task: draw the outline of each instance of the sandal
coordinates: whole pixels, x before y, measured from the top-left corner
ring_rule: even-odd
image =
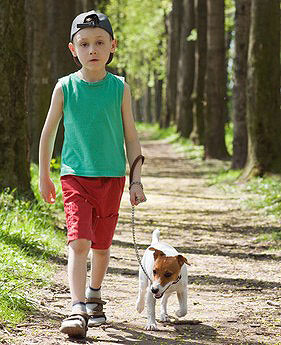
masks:
[[[70,315],[70,316],[63,320],[59,331],[71,337],[77,337],[82,338],[86,337],[86,333],[88,329],[87,324],[88,326],[88,320],[89,318],[87,314],[82,312],[80,313],[75,313]]]
[[[102,325],[102,324],[106,323],[106,317],[104,312],[103,311],[103,306],[107,303],[99,298],[87,298],[86,301],[86,307],[89,319],[88,324],[89,327],[93,327]]]

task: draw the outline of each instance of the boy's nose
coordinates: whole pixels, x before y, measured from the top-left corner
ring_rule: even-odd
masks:
[[[95,47],[90,47],[90,48],[89,52],[91,56],[92,55],[96,53],[95,49],[93,48]]]

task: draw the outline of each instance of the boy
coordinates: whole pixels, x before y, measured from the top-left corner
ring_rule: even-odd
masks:
[[[68,275],[72,304],[71,315],[63,321],[60,330],[71,336],[85,337],[89,320],[89,326],[100,325],[106,321],[101,298],[101,287],[109,262],[111,244],[118,217],[118,212],[125,182],[125,161],[124,140],[126,148],[126,153],[132,172],[132,181],[130,185],[130,200],[132,205],[137,205],[146,200],[141,182],[141,167],[143,159],[131,109],[131,99],[129,87],[122,78],[107,72],[105,66],[111,61],[116,48],[116,42],[110,22],[104,14],[91,11],[77,16],[72,23],[69,48],[76,62],[82,66],[80,70],[60,79],[54,89],[50,106],[40,141],[39,157],[40,175],[40,191],[44,201],[54,204],[56,196],[54,185],[50,178],[49,168],[58,126],[63,113],[64,117],[64,141],[62,153],[61,179],[68,234],[69,253],[68,258]],[[87,267],[86,269],[87,258],[90,248],[92,253],[90,284],[85,293]]]

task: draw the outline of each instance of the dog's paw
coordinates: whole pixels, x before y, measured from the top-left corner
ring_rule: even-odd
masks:
[[[149,330],[153,331],[158,329],[156,323],[154,322],[155,323],[150,323],[148,322],[145,327],[145,330]]]
[[[136,308],[139,313],[141,313],[144,309],[145,304],[144,300],[137,300],[136,304]]]
[[[179,317],[182,317],[186,315],[187,314],[187,310],[185,309],[180,309],[176,311],[176,315]]]
[[[171,321],[168,315],[166,314],[161,314],[160,317],[160,321],[163,322],[170,322]]]

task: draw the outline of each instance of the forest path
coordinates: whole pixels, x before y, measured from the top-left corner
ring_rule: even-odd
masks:
[[[265,243],[261,244],[256,243],[255,238],[261,233],[280,228],[277,222],[256,211],[241,208],[241,201],[248,196],[243,193],[230,193],[207,185],[207,176],[217,162],[205,162],[190,160],[180,153],[176,152],[170,144],[164,141],[153,141],[143,140],[142,145],[146,159],[143,169],[143,182],[148,201],[136,208],[136,237],[141,253],[150,244],[152,231],[157,227],[161,232],[161,239],[175,246],[192,263],[189,267],[188,312],[181,324],[175,320],[168,324],[158,323],[159,331],[145,331],[146,313],[138,314],[135,307],[138,288],[138,263],[132,243],[131,224],[131,210],[126,187],[121,207],[119,221],[112,247],[110,266],[103,287],[103,299],[107,301],[105,308],[109,324],[88,331],[86,340],[71,340],[58,331],[62,319],[69,309],[69,291],[67,287],[66,266],[62,264],[56,276],[54,289],[42,291],[41,309],[30,324],[19,325],[8,344],[104,344],[149,345],[153,344],[220,345],[255,345],[259,344],[274,345],[281,344],[281,288],[280,269],[281,253],[270,249]],[[172,296],[168,303],[168,313],[173,317],[177,308],[177,296]],[[159,300],[156,309],[156,314],[159,320]]]

